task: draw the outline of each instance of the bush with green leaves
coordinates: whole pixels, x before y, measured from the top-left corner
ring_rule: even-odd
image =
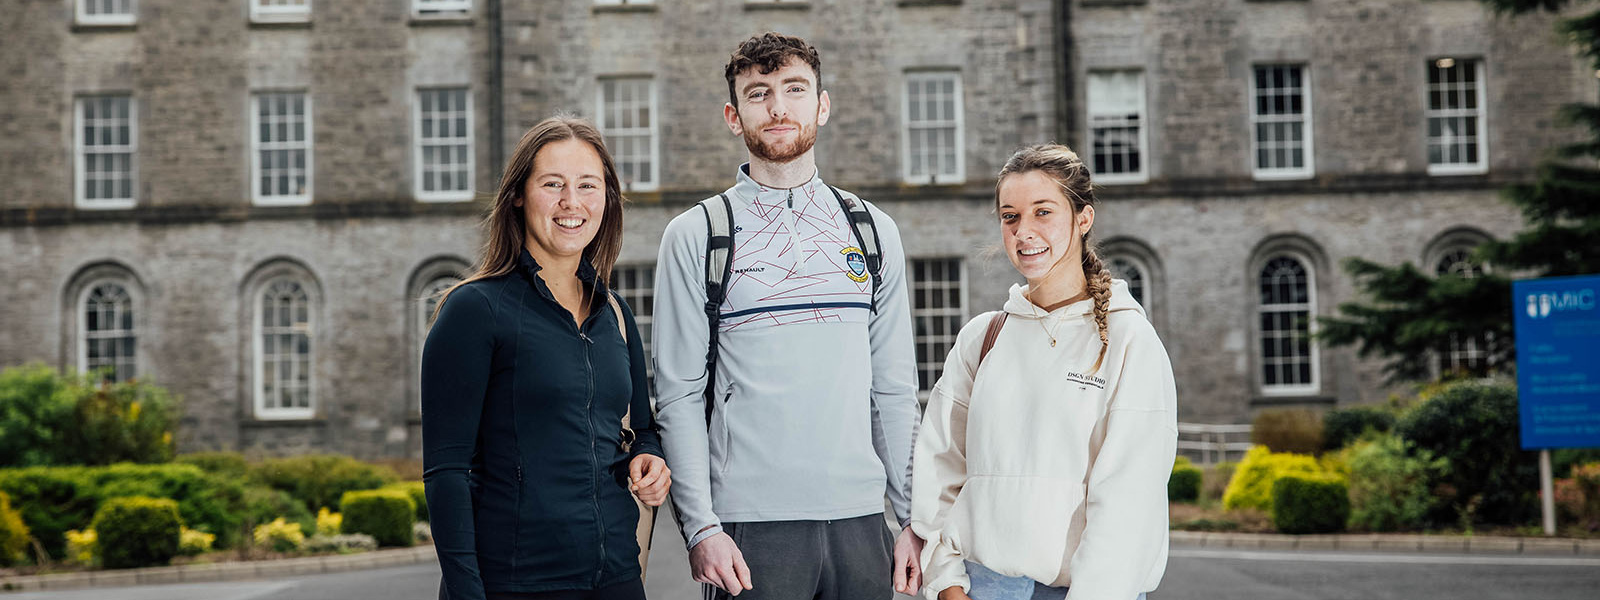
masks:
[[[10,566],[18,564],[24,559],[30,535],[29,530],[23,520],[20,512],[12,507],[9,496],[0,491],[0,567]]]
[[[70,422],[81,385],[76,377],[64,377],[41,362],[0,371],[0,467],[30,466],[60,464],[60,446],[64,443],[62,428]]]
[[[218,535],[219,547],[231,547],[237,542],[244,507],[242,486],[239,482],[205,473],[195,466],[177,464],[155,465],[118,464],[104,467],[35,467],[20,469],[0,469],[0,489],[12,497],[33,535],[51,557],[64,558],[67,552],[65,534],[69,530],[86,529],[103,503],[110,498],[137,496],[165,498],[177,501],[182,518],[196,529]]]
[[[194,465],[208,473],[227,477],[242,481],[250,477],[250,464],[243,454],[235,452],[200,452],[177,455],[173,462]]]
[[[305,504],[306,509],[311,512],[323,507],[335,508],[345,492],[377,489],[398,481],[398,477],[392,469],[363,462],[347,456],[333,455],[304,455],[294,457],[270,459],[251,467],[255,479],[271,487],[285,491]]]
[[[1358,443],[1347,451],[1350,473],[1351,525],[1359,529],[1382,532],[1420,529],[1425,525],[1428,512],[1433,500],[1431,492],[1432,483],[1449,470],[1448,460],[1435,458],[1431,452],[1415,448],[1409,443],[1395,435],[1385,435]]]
[[[177,502],[166,498],[124,497],[111,499],[104,503],[96,513],[92,526],[97,535],[100,563],[107,568],[130,568],[168,564],[178,551],[182,525]]]
[[[1393,412],[1381,406],[1358,406],[1350,408],[1331,410],[1323,416],[1323,451],[1336,451],[1344,448],[1355,442],[1364,435],[1389,432],[1393,429],[1396,419]]]
[[[1313,454],[1322,451],[1324,426],[1320,414],[1306,409],[1290,409],[1288,410],[1269,410],[1261,412],[1254,420],[1251,431],[1252,442],[1278,453]]]
[[[1397,424],[1395,431],[1416,448],[1447,460],[1450,470],[1433,490],[1437,499],[1428,519],[1435,524],[1474,523],[1520,525],[1534,523],[1539,513],[1537,498],[1538,483],[1537,454],[1521,450],[1516,389],[1509,384],[1466,382],[1449,385],[1411,409]]]
[[[1272,514],[1275,527],[1280,533],[1294,534],[1336,533],[1344,530],[1351,512],[1351,508],[1346,481],[1335,475],[1324,474],[1320,475],[1287,475],[1274,481],[1272,488]]]
[[[425,484],[420,481],[403,481],[398,483],[390,484],[381,489],[397,489],[405,492],[411,497],[417,508],[415,517],[417,521],[429,521],[426,496],[425,491]]]
[[[305,539],[304,531],[299,524],[289,522],[280,517],[270,522],[255,527],[253,534],[253,539],[257,545],[269,548],[275,552],[290,552],[299,550],[303,547]]]
[[[1192,503],[1199,500],[1203,473],[1201,469],[1193,466],[1191,462],[1185,457],[1180,456],[1176,460],[1170,476],[1167,488],[1169,501]]]
[[[1279,478],[1290,475],[1316,475],[1324,472],[1316,458],[1308,455],[1288,453],[1274,453],[1264,446],[1256,446],[1250,450],[1239,464],[1223,496],[1224,508],[1230,510],[1245,508],[1260,510],[1270,514],[1272,510],[1272,485]]]
[[[98,539],[95,531],[91,529],[80,530],[70,530],[65,533],[66,547],[65,560],[70,563],[82,565],[93,565],[98,555]]]
[[[253,532],[255,527],[271,522],[280,517],[300,527],[305,531],[316,531],[316,518],[305,506],[303,502],[292,497],[286,492],[261,485],[250,485],[245,490],[242,517],[246,529]]]
[[[196,556],[211,551],[217,535],[184,527],[180,530],[179,555],[188,556]]]
[[[365,533],[373,536],[383,546],[410,546],[413,542],[413,526],[416,508],[409,495],[404,491],[389,489],[385,490],[355,491],[345,493],[340,502],[343,533]]]

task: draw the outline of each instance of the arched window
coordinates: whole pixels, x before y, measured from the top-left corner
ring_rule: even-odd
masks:
[[[262,419],[309,418],[315,415],[313,388],[314,322],[313,298],[310,283],[291,275],[279,275],[266,280],[255,294],[254,342],[255,346],[255,415]]]
[[[81,370],[103,373],[106,380],[114,382],[128,381],[137,375],[135,308],[133,297],[126,286],[117,281],[99,281],[85,287],[83,300],[79,304],[81,318],[78,365]]]
[[[1315,392],[1318,388],[1317,350],[1311,339],[1313,317],[1316,313],[1314,272],[1309,268],[1310,261],[1293,254],[1278,253],[1270,256],[1258,270],[1261,383],[1265,394],[1297,394]]]
[[[418,298],[417,324],[421,339],[425,340],[427,334],[430,330],[440,301],[444,292],[461,281],[460,277],[450,275],[436,276],[424,284]],[[418,343],[419,354],[422,346]]]
[[[1149,312],[1150,308],[1149,296],[1146,292],[1148,284],[1148,278],[1145,274],[1150,270],[1136,259],[1126,256],[1116,256],[1105,262],[1106,266],[1114,279],[1121,279],[1127,283],[1129,292],[1137,302]]]
[[[1491,344],[1493,340],[1492,334],[1464,336],[1452,332],[1448,341],[1440,351],[1439,373],[1462,373],[1477,376],[1487,375],[1489,369],[1489,357]],[[1482,276],[1486,271],[1485,266],[1472,257],[1472,247],[1462,245],[1447,248],[1440,253],[1435,263],[1435,273],[1439,276],[1454,276],[1470,279]]]

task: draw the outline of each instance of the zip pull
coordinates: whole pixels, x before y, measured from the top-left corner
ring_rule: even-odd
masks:
[[[580,332],[579,337],[585,342],[591,345],[593,344],[593,340],[584,333]]]
[[[793,209],[793,198],[794,200],[793,192],[793,188],[790,188],[787,192],[787,196],[786,200],[788,209]]]

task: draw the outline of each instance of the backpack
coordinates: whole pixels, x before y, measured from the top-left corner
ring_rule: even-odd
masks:
[[[726,284],[730,276],[735,233],[731,203],[726,194],[719,194],[718,198],[702,200],[698,205],[705,213],[709,233],[706,246],[705,283],[707,301],[704,307],[709,326],[709,340],[706,358],[706,383],[704,391],[706,419],[709,427],[715,404],[715,368],[719,353],[720,307],[726,296]],[[829,186],[845,214],[855,239],[861,245],[872,282],[871,311],[876,314],[876,298],[881,283],[882,251],[874,222],[864,202],[846,199],[836,188]]]

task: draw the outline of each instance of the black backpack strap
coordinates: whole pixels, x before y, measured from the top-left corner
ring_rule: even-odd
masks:
[[[715,387],[715,375],[719,349],[720,308],[726,296],[726,288],[731,272],[733,246],[733,217],[731,203],[725,194],[719,194],[720,201],[709,198],[700,202],[700,207],[705,211],[708,228],[705,269],[706,303],[704,307],[709,326],[708,348],[706,358],[706,384],[703,393],[707,423],[709,427],[716,400]]]
[[[849,225],[866,258],[867,267],[872,279],[872,291],[871,310],[875,314],[877,294],[881,283],[882,259],[882,251],[874,221],[864,201],[846,199],[836,188],[829,186],[839,203],[841,208],[846,214]]]

